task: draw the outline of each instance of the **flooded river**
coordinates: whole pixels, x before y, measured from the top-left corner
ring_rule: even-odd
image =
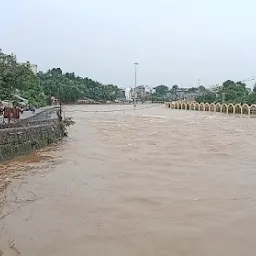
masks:
[[[57,145],[28,156],[0,165],[0,255],[49,256],[68,256],[72,255],[109,256],[231,256],[254,255],[256,248],[255,238],[256,234],[256,119],[222,114],[174,110],[159,106],[138,105],[135,112],[132,106],[71,106],[66,108],[68,117],[72,115],[76,124],[69,130],[69,137]],[[110,112],[117,109],[125,111]]]

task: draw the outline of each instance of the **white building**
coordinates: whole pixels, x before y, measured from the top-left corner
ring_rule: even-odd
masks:
[[[132,99],[131,91],[132,91],[130,87],[128,88],[126,88],[125,93],[126,100],[131,101],[129,100],[133,100]]]

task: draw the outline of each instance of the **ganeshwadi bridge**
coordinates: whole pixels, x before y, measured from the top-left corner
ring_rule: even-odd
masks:
[[[202,111],[217,112],[229,114],[237,114],[256,115],[256,104],[251,105],[245,104],[230,104],[214,103],[208,104],[210,103],[200,103],[193,101],[174,101],[172,102],[167,102],[165,103],[166,107],[173,109],[189,110],[196,111]]]

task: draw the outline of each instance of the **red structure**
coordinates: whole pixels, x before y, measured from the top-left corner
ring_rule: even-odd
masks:
[[[12,122],[10,121],[13,120],[19,120],[20,118],[20,114],[24,113],[23,112],[23,110],[21,108],[17,107],[6,107],[3,109],[4,117],[4,118],[8,119],[8,123]]]

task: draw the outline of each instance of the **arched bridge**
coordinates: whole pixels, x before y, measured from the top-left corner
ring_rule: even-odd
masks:
[[[191,102],[183,101],[175,101],[173,102],[167,102],[165,103],[166,107],[173,109],[188,110],[196,111],[200,111],[217,112],[229,114],[237,114],[256,115],[256,104],[249,105],[247,104],[240,104],[210,103],[212,104],[206,103],[200,103],[192,101]]]

